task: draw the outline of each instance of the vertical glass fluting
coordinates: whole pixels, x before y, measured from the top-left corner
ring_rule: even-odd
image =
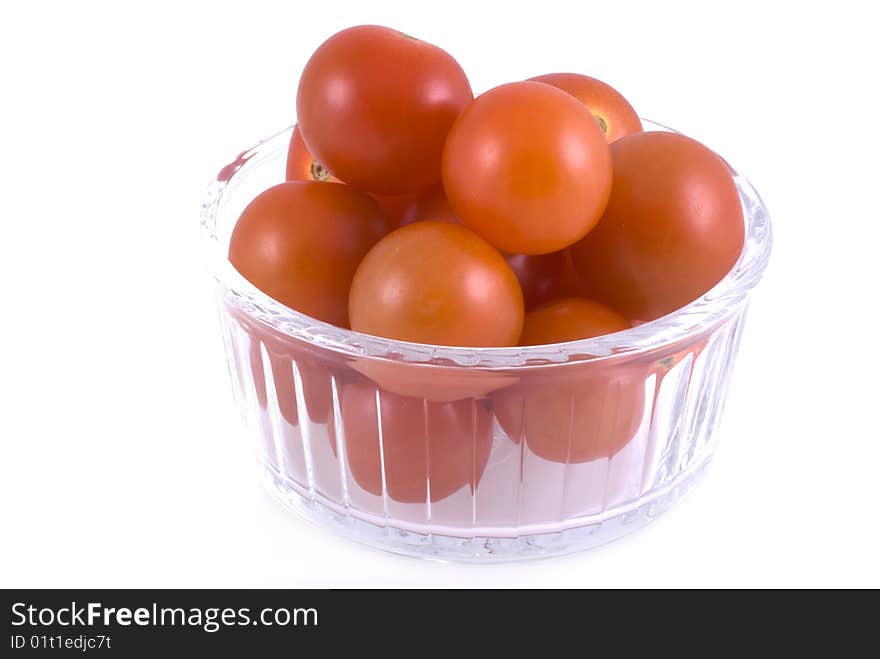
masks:
[[[598,528],[661,497],[707,462],[714,448],[713,434],[721,415],[741,331],[744,308],[735,310],[715,327],[686,341],[638,355],[494,372],[487,390],[460,376],[454,378],[464,395],[456,397],[452,383],[434,390],[435,373],[387,376],[276,332],[220,301],[221,324],[236,397],[265,467],[272,471],[277,487],[336,516],[366,523],[385,533],[398,532],[397,541],[425,547],[438,536],[469,541],[491,539],[514,541],[576,529]],[[391,390],[402,380],[409,386],[424,376],[422,396],[405,396]]]
[[[746,242],[739,260],[725,278],[698,300],[663,318],[613,335],[558,345],[480,350],[411,344],[361,335],[314,320],[276,302],[246,282],[227,260],[228,238],[241,211],[255,195],[283,179],[289,128],[241,154],[216,177],[203,201],[201,218],[204,254],[217,297],[221,328],[234,394],[270,489],[288,506],[355,539],[393,551],[455,559],[518,559],[570,552],[605,542],[639,527],[673,505],[702,474],[714,451],[750,293],[766,268],[771,246],[770,220],[760,197],[744,177],[734,174],[746,221]],[[644,119],[647,130],[668,130]]]

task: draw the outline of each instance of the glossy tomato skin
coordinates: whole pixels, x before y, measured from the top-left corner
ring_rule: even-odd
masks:
[[[298,125],[295,125],[292,131],[286,166],[286,180],[295,180],[341,182],[331,172],[312,155],[302,138]],[[416,198],[414,194],[398,195],[390,195],[369,194],[379,207],[392,226],[400,225],[403,215]]]
[[[631,325],[627,319],[609,307],[595,301],[577,297],[571,297],[549,303],[527,314],[525,318],[520,343],[522,345],[538,345],[573,341],[601,336],[629,329]]]
[[[508,254],[504,257],[520,283],[523,293],[525,309],[527,311],[548,301],[577,293],[577,276],[568,250],[561,251],[538,255]],[[419,221],[437,221],[461,224],[461,220],[451,208],[442,186],[438,185],[419,194],[406,210],[399,226],[404,226]]]
[[[554,86],[572,95],[589,108],[599,123],[609,144],[627,135],[641,132],[643,128],[637,113],[623,95],[609,85],[595,78],[575,73],[555,73],[535,77],[530,80]]]
[[[299,126],[295,125],[292,130],[286,165],[286,180],[322,181],[340,182],[328,169],[315,159],[304,142]]]
[[[523,291],[525,310],[529,311],[552,300],[563,298],[578,293],[577,278],[569,250],[560,251],[539,255],[526,255],[522,254],[506,255],[506,259],[519,281]]]
[[[458,63],[442,49],[384,26],[356,26],[342,31],[323,43],[310,58],[302,74],[297,95],[297,116],[304,139],[310,151],[338,177],[364,191],[387,195],[416,192],[432,185],[440,179],[440,160],[446,135],[455,118],[473,98],[470,84]]]
[[[355,274],[350,293],[350,314],[352,330],[398,340],[430,344],[477,347],[515,345],[521,330],[524,310],[521,290],[515,276],[500,254],[473,232],[458,224],[424,221],[399,228],[380,241],[366,256]]]
[[[640,424],[644,408],[644,370],[628,365],[593,363],[580,364],[576,363],[557,368],[555,372],[523,378],[519,384],[494,396],[494,409],[499,423],[514,442],[525,440],[530,450],[540,457],[554,462],[579,463],[611,457],[621,450],[634,435]],[[527,314],[521,341],[523,345],[550,344],[600,336],[628,329],[631,323],[615,311],[597,302],[581,298],[567,298],[547,305]]]
[[[587,293],[631,318],[650,321],[674,311],[703,295],[733,267],[742,249],[744,237],[744,222],[740,198],[726,165],[716,154],[695,140],[671,132],[646,132],[629,136],[615,142],[611,147],[614,163],[614,186],[605,214],[596,228],[572,249],[573,258]]]
[[[343,184],[313,181],[290,181],[272,187],[260,194],[245,208],[234,229],[230,241],[229,258],[238,271],[255,286],[281,303],[323,321],[344,327],[348,326],[348,293],[353,275],[364,255],[388,230],[387,222],[373,199]]]
[[[376,495],[382,495],[383,475],[389,497],[403,503],[427,502],[430,486],[430,501],[434,502],[444,499],[467,485],[474,491],[487,464],[492,441],[491,416],[484,401],[471,399],[443,403],[427,402],[422,399],[399,395],[378,389],[369,382],[344,385],[340,394],[346,456],[354,479],[365,490]],[[334,429],[330,439],[334,452],[336,439]],[[383,427],[380,439],[379,423]]]
[[[613,457],[631,441],[639,429],[644,411],[645,389],[643,374],[639,369],[598,365],[579,373],[577,368],[570,368],[570,375],[539,375],[518,386],[494,395],[494,411],[502,428],[515,443],[523,441],[534,454],[546,460],[563,463],[581,463]]]
[[[548,85],[525,81],[496,87],[475,99],[460,116],[449,133],[443,157],[443,183],[450,204],[462,221],[496,247],[508,253],[541,254],[561,250],[582,238],[598,221],[605,207],[611,187],[611,157],[604,135],[588,109],[570,95]]]

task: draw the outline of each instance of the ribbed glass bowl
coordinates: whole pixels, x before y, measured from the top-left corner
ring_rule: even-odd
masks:
[[[489,561],[523,559],[566,553],[601,544],[642,526],[675,503],[698,479],[710,462],[743,327],[749,295],[767,264],[772,240],[769,219],[762,201],[744,176],[734,175],[747,223],[744,250],[731,272],[702,298],[663,318],[609,336],[547,346],[477,349],[421,345],[368,336],[331,326],[290,309],[254,288],[226,259],[230,234],[241,211],[258,193],[283,180],[290,128],[245,151],[221,170],[207,192],[201,211],[204,258],[215,285],[221,327],[236,403],[255,442],[261,470],[271,491],[292,510],[353,539],[395,552],[443,559]],[[669,130],[646,120],[645,130]]]

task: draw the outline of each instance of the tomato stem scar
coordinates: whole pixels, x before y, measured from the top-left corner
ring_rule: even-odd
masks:
[[[310,166],[310,174],[313,179],[319,181],[323,181],[327,180],[330,176],[330,172],[322,165],[318,161],[313,160]]]

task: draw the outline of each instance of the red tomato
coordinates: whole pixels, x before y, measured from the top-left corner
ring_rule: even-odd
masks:
[[[575,73],[555,73],[535,77],[530,80],[551,85],[571,94],[589,108],[598,121],[609,143],[627,135],[643,131],[640,119],[630,104],[619,92],[609,85],[595,78]]]
[[[442,49],[391,29],[377,26],[358,26],[341,31],[323,43],[310,58],[300,80],[297,96],[297,115],[304,139],[310,151],[340,179],[368,192],[393,195],[422,190],[440,180],[440,162],[444,141],[452,123],[473,97],[467,77],[457,62]]]
[[[631,366],[607,365],[599,363],[585,363],[556,368],[557,372],[524,377],[517,386],[497,393],[493,400],[496,417],[507,434],[516,442],[524,438],[530,450],[542,458],[557,462],[580,463],[613,456],[632,438],[639,426],[644,408],[644,374]],[[599,336],[627,329],[631,326],[626,319],[602,304],[581,298],[568,298],[527,314],[521,344],[528,345],[555,343]]]
[[[286,170],[286,180],[314,180],[336,182],[340,182],[329,170],[314,158],[303,140],[298,125],[295,125],[292,132],[288,155]],[[404,213],[415,200],[415,196],[410,194],[393,196],[370,194],[392,225],[397,227]]]
[[[551,300],[573,295],[577,292],[577,278],[568,249],[541,255],[527,255],[519,254],[506,256],[507,261],[519,280],[523,291],[525,308],[528,311]]]
[[[513,384],[518,380],[515,375],[488,370],[484,370],[468,367],[456,367],[445,365],[410,363],[394,360],[366,358],[357,358],[351,361],[352,368],[376,383],[384,390],[404,396],[413,396],[423,398],[433,402],[447,402],[469,398],[483,398],[491,392]]]
[[[348,293],[352,278],[362,258],[388,229],[387,222],[372,199],[343,184],[312,181],[292,181],[277,185],[261,193],[245,208],[234,229],[230,240],[229,259],[242,275],[263,292],[290,307],[324,321],[341,326],[348,325]]]
[[[438,222],[417,222],[394,231],[378,243],[367,255],[357,270],[351,287],[349,305],[352,330],[398,340],[431,344],[478,347],[516,345],[521,330],[524,310],[521,290],[515,276],[500,254],[473,232],[457,224]]]
[[[536,345],[574,341],[581,339],[596,337],[628,329],[632,326],[629,321],[612,309],[598,302],[582,298],[575,297],[559,300],[528,313],[525,317],[520,345]]]
[[[537,255],[513,254],[505,255],[506,260],[519,281],[523,291],[525,310],[529,310],[552,299],[557,299],[575,293],[577,289],[577,278],[568,249],[547,254]],[[418,221],[441,221],[461,224],[461,221],[450,206],[442,186],[438,185],[419,194],[406,210],[400,224],[402,226]]]
[[[614,456],[633,438],[640,425],[644,410],[645,373],[633,367],[598,365],[588,367],[578,364],[567,368],[567,375],[542,373],[522,380],[521,384],[493,395],[495,413],[500,425],[514,442],[525,441],[531,451],[546,460],[565,463],[581,463]]]
[[[532,82],[517,82],[494,88],[474,100],[455,122],[448,136],[443,157],[443,182],[450,204],[462,221],[496,247],[509,253],[540,254],[561,250],[583,237],[598,221],[606,205],[611,185],[611,158],[604,134],[588,109],[570,95],[548,85]]]
[[[723,278],[735,263],[742,249],[744,237],[744,223],[740,199],[728,169],[719,157],[699,142],[679,134],[666,132],[647,132],[629,136],[614,143],[611,148],[614,162],[614,185],[606,212],[596,228],[571,251],[588,295],[606,303],[630,317],[649,321],[667,314],[697,299]]]
[[[435,502],[444,499],[468,484],[474,492],[487,463],[492,442],[491,417],[484,402],[472,399],[446,403],[435,403],[382,391],[367,383],[344,385],[341,391],[341,408],[346,456],[353,476],[359,485],[370,493],[378,495],[382,494],[383,474],[388,495],[396,501],[407,503],[427,502],[430,486],[430,501]],[[331,431],[330,440],[335,453],[336,447],[335,431]]]
[[[562,251],[539,255],[529,255],[519,254],[505,255],[506,260],[519,281],[523,291],[525,309],[528,310],[549,300],[575,293],[577,276],[567,249]],[[442,186],[438,185],[421,193],[407,209],[400,224],[402,226],[418,221],[437,221],[461,224],[461,221],[450,206]]]
[[[461,223],[460,219],[456,216],[449,204],[444,191],[440,184],[422,192],[408,206],[402,216],[400,227],[418,221],[435,221]]]
[[[310,180],[339,182],[337,178],[325,167],[313,157],[302,138],[298,125],[295,125],[291,135],[286,166],[286,180]]]
[[[547,254],[537,255],[513,254],[504,256],[516,276],[522,288],[525,307],[527,311],[552,299],[557,299],[575,293],[577,289],[577,278],[568,249]],[[460,220],[449,204],[442,186],[438,185],[419,194],[406,210],[400,224],[402,226],[418,221],[439,221],[462,224]]]
[[[293,363],[297,366],[302,384],[304,401],[309,418],[316,423],[325,423],[332,414],[332,406],[330,376],[331,372],[327,363],[318,356],[319,352],[306,344],[281,333],[230,306],[229,312],[248,335],[250,340],[250,352],[249,357],[253,382],[259,405],[265,409],[269,403],[265,377],[271,372],[275,390],[275,402],[283,417],[292,425],[297,425],[299,420],[293,373]],[[264,344],[268,360],[267,365],[259,344]]]

